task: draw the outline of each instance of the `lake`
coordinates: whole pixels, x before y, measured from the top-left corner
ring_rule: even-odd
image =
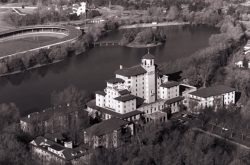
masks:
[[[69,86],[69,85],[73,85],[80,89],[93,92],[104,88],[106,84],[105,80],[114,77],[114,72],[118,69],[121,64],[125,67],[128,67],[140,63],[141,57],[147,53],[147,49],[143,48],[139,49],[116,46],[110,47],[96,47],[83,54],[68,59],[59,63],[35,69],[22,73],[0,78],[0,103],[14,102],[19,108],[22,115],[32,112],[41,110],[50,106],[50,95],[55,90],[60,91]],[[208,46],[208,40],[211,35],[220,32],[216,28],[204,26],[186,26],[175,26],[163,27],[167,34],[167,40],[163,45],[150,49],[150,53],[156,56],[156,61],[159,63],[174,60],[191,55],[198,50]],[[122,35],[122,31],[113,31],[102,40],[118,40]]]

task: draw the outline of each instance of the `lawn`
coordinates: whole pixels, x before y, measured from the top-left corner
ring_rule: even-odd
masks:
[[[0,57],[3,56],[27,50],[39,47],[42,44],[46,42],[47,42],[58,39],[57,37],[53,36],[36,36],[30,37],[31,36],[23,38],[18,39],[1,42],[0,43]]]

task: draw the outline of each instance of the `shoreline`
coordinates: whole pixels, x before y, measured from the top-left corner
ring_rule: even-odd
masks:
[[[21,73],[23,73],[30,70],[43,67],[46,66],[47,66],[61,62],[65,60],[66,58],[65,59],[54,61],[50,63],[46,64],[39,64],[29,68],[22,70],[11,72],[10,73],[0,74],[0,79],[2,77],[9,76]]]
[[[188,25],[191,23],[187,22],[161,22],[156,24],[148,23],[137,24],[129,25],[125,25],[121,26],[118,28],[119,30],[124,29],[141,28],[150,27],[156,27],[167,26],[171,26],[184,25]]]

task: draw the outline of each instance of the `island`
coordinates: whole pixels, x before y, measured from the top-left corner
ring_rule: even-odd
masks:
[[[121,45],[129,47],[138,48],[153,47],[158,46],[165,42],[166,38],[166,34],[163,29],[145,28],[147,29],[136,29],[125,31],[122,38],[120,42],[121,44]]]

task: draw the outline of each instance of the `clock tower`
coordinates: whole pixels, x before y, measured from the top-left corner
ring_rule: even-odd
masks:
[[[147,71],[144,76],[144,94],[145,102],[147,103],[151,103],[156,101],[156,82],[156,75],[155,71],[156,71],[155,61],[155,57],[149,53],[149,50],[148,53],[142,57],[142,64],[141,64],[143,68]]]

